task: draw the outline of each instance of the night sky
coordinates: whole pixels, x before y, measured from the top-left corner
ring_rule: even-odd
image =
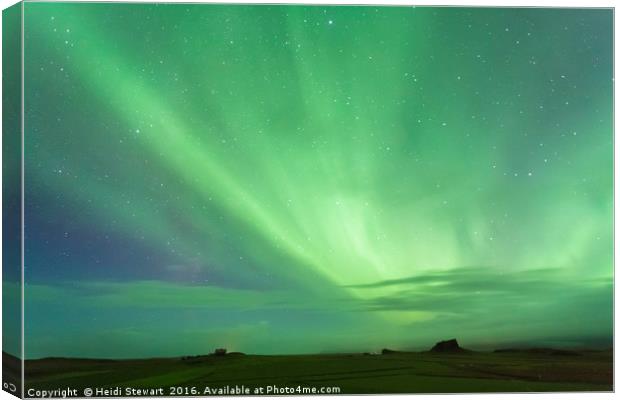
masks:
[[[610,345],[612,334],[612,159],[612,10],[431,8],[25,3],[25,258],[26,356],[136,357],[205,354],[218,347],[242,352],[271,354],[430,348],[438,340],[457,337],[464,347],[487,349],[508,345],[593,346]]]

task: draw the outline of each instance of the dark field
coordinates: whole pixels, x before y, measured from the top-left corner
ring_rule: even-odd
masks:
[[[182,387],[185,395],[190,395],[193,387],[196,395],[204,395],[205,388],[218,389],[243,385],[253,392],[254,388],[272,386],[297,388],[310,387],[338,387],[341,394],[388,393],[506,392],[585,391],[611,391],[613,375],[612,350],[607,351],[554,352],[470,352],[455,354],[440,354],[428,352],[399,352],[381,355],[346,354],[281,356],[236,355],[134,360],[43,359],[26,361],[26,396],[29,389],[78,388],[78,395],[83,397],[83,388],[92,388],[162,388],[164,396],[172,393],[170,387]]]

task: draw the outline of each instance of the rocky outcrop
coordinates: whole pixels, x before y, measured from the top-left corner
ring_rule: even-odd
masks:
[[[466,351],[460,347],[456,339],[451,339],[449,340],[441,341],[436,343],[430,351],[440,353],[454,353]]]

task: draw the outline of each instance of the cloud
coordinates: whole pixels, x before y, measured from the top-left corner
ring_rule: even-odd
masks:
[[[595,343],[605,343],[612,337],[613,305],[613,279],[609,277],[587,278],[558,269],[544,269],[513,271],[503,271],[496,268],[471,267],[423,274],[399,279],[379,281],[350,287],[358,291],[367,293],[367,299],[357,302],[358,312],[393,313],[402,315],[401,322],[411,333],[410,342],[431,341],[456,336],[464,339],[475,347],[487,347],[504,343],[543,343],[563,346],[567,344],[587,346]],[[425,313],[433,318],[407,320],[407,315],[414,312]]]
[[[563,300],[581,297],[611,301],[612,279],[607,277],[591,278],[584,279],[578,276],[568,276],[563,270],[550,268],[543,269],[512,271],[507,272],[493,267],[469,267],[444,271],[434,272],[398,279],[380,281],[366,284],[347,286],[360,291],[380,293],[363,303],[363,309],[376,311],[384,310],[431,311],[451,313],[461,313],[478,309],[493,310],[499,305],[516,308],[534,306],[542,307],[546,304],[556,303]]]

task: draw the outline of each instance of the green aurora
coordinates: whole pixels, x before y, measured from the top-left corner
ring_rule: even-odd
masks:
[[[25,313],[25,358],[52,356],[109,357],[119,358],[205,354],[217,346],[250,353],[279,354],[428,348],[436,341],[456,336],[465,347],[482,349],[508,345],[610,346],[612,334],[613,250],[613,133],[612,9],[558,9],[268,6],[83,3],[25,3]]]

